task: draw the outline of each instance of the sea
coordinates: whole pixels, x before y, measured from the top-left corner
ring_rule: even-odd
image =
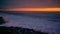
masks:
[[[46,32],[52,34],[52,33],[59,34],[60,34],[60,13],[56,12],[34,12],[36,13],[30,12],[31,13],[27,12],[19,12],[15,11],[17,12],[9,11],[0,11],[0,16],[2,16],[6,22],[5,24],[1,24],[0,26],[4,26],[9,27],[13,26],[14,27],[20,27],[32,29],[39,31]]]

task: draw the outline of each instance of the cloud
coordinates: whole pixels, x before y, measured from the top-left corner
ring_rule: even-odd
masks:
[[[34,8],[47,7],[60,7],[59,4],[60,6],[60,0],[1,0],[0,3],[0,7],[7,8]]]

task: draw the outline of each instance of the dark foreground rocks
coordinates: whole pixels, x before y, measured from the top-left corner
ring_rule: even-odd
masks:
[[[37,31],[36,31],[32,29],[25,28],[19,27],[10,27],[0,26],[0,34],[48,34],[48,33]]]

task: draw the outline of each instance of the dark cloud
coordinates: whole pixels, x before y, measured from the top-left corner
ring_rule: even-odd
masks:
[[[10,8],[14,7],[12,8],[17,7],[21,7],[19,8],[25,7],[29,8],[29,7],[33,8],[31,7],[60,7],[60,0],[0,0],[0,7],[5,8]]]
[[[60,6],[60,0],[53,0],[53,3],[59,6]]]

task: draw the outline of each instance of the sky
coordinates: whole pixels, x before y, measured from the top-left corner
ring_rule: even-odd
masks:
[[[60,0],[0,0],[0,9],[3,8],[3,9],[6,8],[45,8],[58,7],[59,9],[60,5]]]

